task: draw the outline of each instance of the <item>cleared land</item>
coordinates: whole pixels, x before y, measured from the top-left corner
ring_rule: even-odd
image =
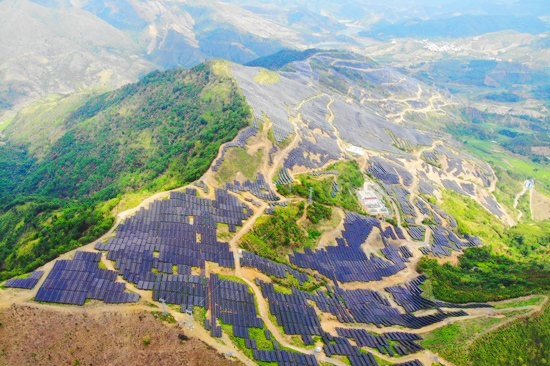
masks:
[[[143,311],[68,312],[69,307],[58,306],[59,309],[31,306],[15,305],[0,311],[0,364],[5,365],[122,365],[126,366],[139,365],[175,365],[179,364],[192,365],[238,365],[238,363],[227,359],[194,337],[186,340],[183,330],[156,319],[151,313]]]

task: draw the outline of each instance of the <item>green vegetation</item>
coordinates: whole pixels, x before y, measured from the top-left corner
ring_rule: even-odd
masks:
[[[295,288],[307,292],[313,292],[320,288],[324,284],[323,281],[318,281],[311,276],[308,276],[308,280],[300,284],[300,282],[294,276],[287,274],[287,276],[283,279],[272,276],[270,276],[276,287],[280,292],[289,293],[291,288]]]
[[[522,221],[523,220],[528,222],[532,220],[533,220],[530,204],[531,204],[530,192],[526,192],[526,194],[525,194],[519,198],[518,202],[517,209],[523,213]]]
[[[85,90],[87,91],[66,95],[51,95],[30,104],[22,109],[15,115],[5,131],[7,137],[13,144],[26,147],[31,155],[39,159],[43,159],[54,143],[66,132],[67,127],[64,123],[65,119],[75,110],[81,107],[87,99],[94,95],[98,94],[100,90]]]
[[[544,292],[550,290],[550,261],[548,256],[550,249],[550,222],[530,223],[521,223],[508,229],[473,200],[449,191],[443,191],[443,208],[456,219],[459,232],[479,236],[486,245],[480,248],[469,249],[460,257],[458,266],[447,264],[439,265],[436,260],[423,257],[418,264],[418,270],[427,274],[431,280],[431,290],[436,298],[454,302],[496,301]]]
[[[422,346],[437,353],[447,360],[459,366],[491,366],[496,364],[501,365],[548,365],[550,354],[550,311],[548,305],[541,316],[533,317],[522,317],[509,324],[492,331],[487,332],[491,326],[496,326],[506,319],[490,318],[482,318],[463,321],[444,326],[427,334],[421,342]],[[515,311],[515,315],[522,315]]]
[[[256,178],[256,175],[260,168],[263,158],[263,150],[258,150],[253,156],[249,155],[245,149],[241,148],[231,148],[227,150],[225,158],[223,162],[220,166],[217,173],[216,178],[220,183],[226,182],[234,180],[238,172],[240,172],[247,178],[252,180]]]
[[[451,190],[443,190],[443,200],[441,206],[444,210],[456,219],[459,233],[473,235],[480,237],[485,243],[503,250],[502,235],[505,230],[504,224],[498,220],[478,203],[469,197],[465,197]]]
[[[302,229],[298,222],[304,215],[304,202],[298,204],[287,207],[277,207],[274,211],[273,215],[259,218],[256,222],[253,229],[243,237],[241,245],[244,249],[248,250],[270,259],[281,262],[288,263],[286,255],[291,251],[307,247],[312,247],[316,244],[310,240],[307,232]]]
[[[543,298],[542,296],[533,296],[533,297],[526,299],[517,299],[498,303],[494,305],[495,310],[496,309],[505,309],[521,307],[536,305],[540,304],[542,302]]]
[[[269,85],[274,84],[280,81],[280,76],[275,72],[265,69],[262,68],[254,78],[254,81],[259,84],[265,85]]]
[[[542,315],[535,318],[525,318],[521,319],[510,326],[502,328],[478,338],[473,344],[469,351],[470,360],[475,360],[475,365],[484,366],[488,366],[497,364],[502,365],[548,365],[550,362],[550,307],[547,306]]]
[[[502,321],[502,319],[496,318],[480,318],[478,319],[467,320],[446,325],[431,332],[424,336],[424,339],[419,343],[424,347],[429,350],[436,352],[445,359],[457,365],[469,365],[468,347],[473,338],[485,331],[490,327]]]
[[[288,264],[287,255],[292,252],[315,247],[323,231],[332,229],[340,223],[340,216],[332,214],[332,208],[316,203],[306,206],[303,200],[295,204],[287,207],[276,207],[272,215],[260,217],[255,223],[253,229],[244,236],[240,244],[242,248],[275,261]],[[290,287],[294,286],[309,291],[319,286],[316,281],[307,282],[301,285],[292,275],[285,279],[273,279],[281,285]]]
[[[166,315],[162,312],[158,311],[151,312],[151,315],[152,313],[154,317],[160,320],[171,324],[175,324],[176,322],[176,321],[173,315],[169,313],[166,313]]]
[[[265,334],[265,329],[255,328],[249,328],[249,332],[250,338],[256,340],[257,348],[260,350],[272,350],[274,349],[272,341],[266,339]],[[250,359],[254,359],[252,350],[246,347],[245,339],[234,336],[233,328],[230,324],[221,324],[222,329],[229,337],[234,344]],[[270,366],[275,365],[278,363],[272,362],[255,361],[258,365],[263,366]]]
[[[330,219],[332,216],[332,208],[315,202],[312,204],[307,206],[307,211],[306,216],[309,221],[314,224],[318,224],[321,221]]]
[[[127,193],[145,191],[161,191],[174,188],[195,180],[205,172],[216,155],[221,144],[234,138],[239,130],[249,122],[250,112],[234,81],[230,77],[218,76],[212,72],[210,64],[204,64],[187,71],[180,69],[149,74],[138,83],[126,86],[116,91],[94,96],[60,122],[64,132],[43,155],[39,161],[27,152],[28,146],[16,146],[9,139],[7,145],[0,147],[0,169],[9,172],[9,177],[0,176],[0,280],[30,271],[62,253],[94,240],[109,229],[113,223],[112,210]],[[16,124],[9,127],[16,133]]]
[[[448,263],[441,265],[434,259],[423,257],[418,264],[417,268],[420,272],[425,273],[432,279],[432,289],[435,297],[442,300],[460,303],[490,301],[496,301],[550,291],[550,269],[547,265],[534,260],[528,260],[514,259],[508,256],[497,254],[487,247],[468,249],[459,259],[459,265],[455,266]]]
[[[206,318],[207,312],[207,311],[205,308],[197,306],[194,306],[193,309],[193,317],[196,322],[202,326],[203,325]]]
[[[142,340],[143,345],[145,346],[149,346],[151,342],[151,340],[150,336],[144,336]]]
[[[326,171],[335,170],[340,173],[336,178],[339,185],[339,191],[334,198],[331,194],[332,190],[332,184],[335,178],[331,175],[315,177],[307,174],[298,176],[299,182],[292,184],[291,188],[285,185],[278,185],[277,188],[280,193],[285,196],[296,195],[301,197],[308,198],[310,187],[313,187],[313,200],[318,203],[331,206],[336,206],[341,207],[347,210],[363,213],[363,210],[359,204],[355,191],[364,184],[364,178],[356,161],[352,160],[350,161],[340,162],[333,164],[326,168]]]
[[[541,156],[534,153],[531,147],[550,146],[550,123],[528,120],[525,124],[531,125],[529,129],[508,128],[504,129],[501,124],[485,122],[449,126],[448,131],[464,142],[464,147],[472,153],[493,166],[498,177],[504,175],[497,170],[501,170],[514,180],[521,183],[526,179],[532,178],[536,180],[538,189],[549,196],[550,192],[550,161]],[[511,154],[510,152],[522,155],[522,156]]]

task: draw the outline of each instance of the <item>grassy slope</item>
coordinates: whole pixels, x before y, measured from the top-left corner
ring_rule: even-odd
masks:
[[[498,330],[488,334],[476,340],[469,351],[470,360],[475,360],[475,365],[484,366],[495,365],[496,362],[500,365],[546,365],[550,363],[550,308],[548,305],[542,315],[535,318],[529,318],[523,319],[510,326]]]
[[[263,158],[263,150],[258,150],[253,156],[249,155],[245,149],[239,147],[235,147],[227,150],[224,161],[220,166],[217,173],[216,178],[220,183],[231,181],[235,178],[238,172],[240,172],[247,178],[253,180],[255,179],[260,168]]]
[[[425,348],[436,352],[447,360],[458,366],[491,366],[496,364],[501,365],[548,365],[550,344],[550,309],[547,305],[542,315],[531,318],[522,317],[505,326],[484,334],[487,329],[500,323],[513,316],[522,314],[525,310],[517,310],[506,313],[506,318],[482,318],[469,320],[444,326],[425,335],[421,343]]]
[[[43,159],[35,162],[13,153],[14,159],[3,164],[7,166],[14,163],[32,165],[5,183],[0,200],[0,279],[29,271],[63,252],[90,241],[105,232],[112,224],[111,210],[118,204],[123,195],[137,192],[166,190],[197,179],[206,170],[217,153],[221,144],[235,137],[239,129],[249,122],[249,109],[232,79],[212,72],[210,63],[187,71],[179,69],[152,73],[136,84],[91,98],[61,122],[62,126],[58,131],[66,131],[52,146]],[[12,125],[14,132],[18,125]]]

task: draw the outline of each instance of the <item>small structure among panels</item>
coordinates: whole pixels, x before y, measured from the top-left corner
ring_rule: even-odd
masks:
[[[17,278],[9,280],[5,283],[5,287],[13,288],[28,289],[33,289],[36,285],[42,276],[44,272],[42,271],[34,271],[26,278]]]
[[[79,251],[76,252],[73,260],[58,260],[35,296],[36,301],[55,303],[79,305],[83,305],[87,299],[95,299],[103,301],[107,303],[130,303],[137,302],[140,297],[138,294],[125,292],[126,287],[125,283],[116,282],[118,272],[99,268],[99,262],[101,257],[101,253],[95,253]]]

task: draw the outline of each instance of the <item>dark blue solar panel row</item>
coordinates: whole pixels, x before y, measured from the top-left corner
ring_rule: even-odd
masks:
[[[407,362],[404,363],[394,364],[394,366],[423,366],[423,364],[418,360],[415,360]]]
[[[153,299],[159,302],[161,298],[167,303],[181,306],[182,311],[192,310],[193,306],[208,307],[208,281],[205,277],[199,276],[177,275],[162,275],[157,277],[160,281],[154,282],[151,288],[142,286],[142,288],[153,290]],[[140,287],[138,283],[138,288]]]
[[[358,365],[377,366],[378,364],[371,353],[362,353],[358,347],[352,345],[347,338],[341,337],[335,337],[328,333],[323,333],[322,338],[325,344],[323,349],[328,358],[335,355],[346,356],[352,365]]]
[[[237,282],[220,279],[217,275],[213,274],[210,278],[209,285],[209,291],[211,295],[211,321],[213,325],[216,324],[216,320],[220,319],[222,323],[233,325],[233,332],[236,337],[249,339],[249,335],[248,328],[264,328],[263,320],[257,314],[255,305],[254,296],[249,290],[247,285]]]
[[[330,343],[324,345],[323,349],[328,358],[334,355],[345,355],[343,356],[352,355],[359,355],[361,351],[357,347],[352,345],[347,338],[339,337],[333,337],[334,343],[330,342]]]
[[[217,223],[224,223],[232,227],[240,226],[253,213],[250,209],[239,202],[237,198],[223,190],[215,190],[215,200],[198,197],[194,189],[189,189],[184,192],[171,192],[169,200],[159,200],[152,203],[148,209],[143,209],[125,221],[119,228],[115,237],[107,242],[96,245],[96,249],[108,251],[107,258],[116,262],[115,267],[125,279],[136,284],[145,289],[151,289],[154,282],[163,281],[156,276],[151,276],[153,269],[171,275],[176,267],[179,274],[189,275],[192,267],[204,268],[205,261],[215,262],[224,267],[234,268],[234,255],[227,244],[217,241]]]
[[[375,359],[373,355],[370,353],[366,354],[362,353],[358,355],[352,355],[348,356],[351,366],[377,366],[378,364]]]
[[[423,297],[422,296],[422,290],[420,286],[427,278],[424,274],[403,285],[392,286],[384,289],[391,293],[397,304],[401,305],[407,312],[413,312],[424,309],[432,309],[437,307],[436,303]]]
[[[236,181],[226,184],[226,189],[233,192],[239,193],[244,192],[248,192],[252,193],[256,197],[265,201],[279,201],[280,197],[274,192],[272,190],[270,186],[264,178],[263,174],[259,173],[256,181],[252,181],[248,180],[243,183]]]
[[[412,239],[416,241],[424,241],[425,237],[426,228],[423,226],[408,226],[407,230]]]
[[[44,272],[42,271],[34,271],[26,278],[18,278],[9,280],[5,283],[5,287],[14,288],[29,289],[33,289],[36,285],[42,276]]]
[[[433,225],[429,227],[432,229],[432,245],[429,247],[421,249],[424,254],[431,253],[439,257],[443,257],[451,255],[452,251],[460,251],[462,248],[467,247],[477,246],[479,242],[469,238],[465,240],[460,239],[455,233],[444,227]]]
[[[356,329],[340,328],[336,328],[337,333],[342,337],[344,337],[355,340],[356,344],[360,347],[367,347],[376,348],[380,346],[390,346],[387,338],[380,335],[375,335],[371,333],[364,329]]]
[[[396,246],[388,244],[383,236],[381,238],[385,246],[382,251],[386,259],[373,255],[367,256],[361,246],[375,227],[381,229],[380,223],[377,219],[348,212],[344,224],[343,238],[337,238],[337,245],[314,251],[306,247],[304,253],[295,252],[289,257],[292,264],[304,268],[309,268],[317,271],[334,281],[347,282],[359,281],[363,282],[380,280],[385,277],[393,275],[406,267],[404,262],[409,261]]]
[[[421,337],[415,334],[400,332],[387,333],[380,335],[373,334],[363,329],[357,329],[337,328],[336,330],[339,335],[346,338],[354,340],[359,347],[365,347],[376,348],[379,352],[393,356],[397,353],[399,355],[406,355],[418,352],[423,349],[416,341],[421,340]],[[391,340],[394,345],[389,345]]]
[[[287,168],[283,167],[279,172],[279,177],[275,182],[275,184],[281,185],[290,184],[294,183],[294,180],[290,174]],[[270,165],[272,164],[271,162]]]
[[[83,305],[87,299],[94,299],[101,300],[108,303],[124,303],[137,302],[141,296],[137,294],[125,292],[126,287],[124,283],[119,282],[115,282],[117,278],[117,272],[99,268],[99,262],[101,257],[101,253],[96,253],[77,251],[73,260],[61,260],[57,261],[35,296],[36,301],[50,302],[68,304]]]
[[[362,323],[371,323],[380,326],[401,325],[409,328],[418,329],[441,321],[449,317],[464,316],[468,315],[464,311],[450,312],[446,313],[440,312],[436,314],[423,316],[415,316],[411,314],[402,314],[387,301],[382,295],[375,291],[367,290],[343,290],[339,289],[338,293],[344,301],[350,313],[357,322]]]
[[[239,133],[234,140],[225,144],[222,148],[220,157],[212,164],[212,171],[216,172],[225,159],[225,155],[228,149],[232,147],[237,147],[244,148],[246,145],[246,141],[251,137],[255,135],[259,130],[255,127],[249,127],[239,132]]]
[[[253,350],[253,356],[255,360],[265,362],[275,362],[279,365],[289,365],[312,366],[317,366],[318,363],[315,356],[292,352],[284,350]]]
[[[291,151],[285,160],[284,165],[285,168],[292,169],[296,166],[301,166],[312,169],[322,168],[330,161],[338,160],[342,157],[342,153],[337,143],[336,139],[310,132],[306,130],[302,130],[303,137],[296,148]],[[315,158],[311,158],[311,154],[315,154]]]
[[[241,261],[241,266],[250,267],[255,268],[267,275],[272,276],[279,278],[286,278],[288,274],[294,276],[301,284],[308,280],[308,276],[304,273],[295,270],[287,265],[283,264],[277,263],[268,259],[261,257],[253,253],[247,251],[243,251]]]
[[[261,288],[263,296],[268,300],[270,312],[275,316],[279,325],[283,327],[285,333],[292,335],[320,335],[322,331],[320,322],[314,308],[309,305],[305,296],[299,293],[285,294],[275,291],[273,284],[263,282],[257,279],[256,282]]]

